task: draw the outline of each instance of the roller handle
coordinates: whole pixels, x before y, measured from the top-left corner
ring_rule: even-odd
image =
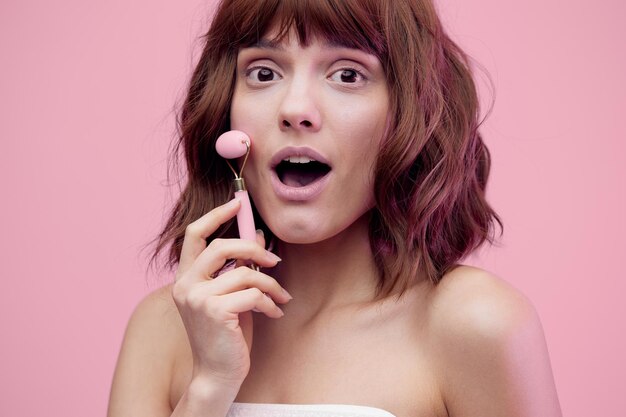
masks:
[[[256,231],[250,199],[247,191],[243,190],[234,192],[235,198],[239,199],[241,203],[240,209],[237,214],[237,220],[240,238],[247,240],[256,241]]]

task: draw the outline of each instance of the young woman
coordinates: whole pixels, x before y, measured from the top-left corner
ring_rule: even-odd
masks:
[[[511,286],[487,272],[458,262],[491,237],[495,223],[503,224],[484,198],[491,159],[479,133],[478,99],[466,55],[445,35],[431,0],[228,0],[219,4],[180,116],[180,141],[188,173],[186,185],[160,238],[154,257],[170,243],[169,264],[177,267],[175,282],[150,294],[139,304],[128,325],[112,387],[108,416],[361,416],[557,417],[561,415],[541,324],[531,303]],[[228,130],[243,130],[253,141],[244,171],[259,231],[256,242],[238,239],[235,217],[242,203],[232,197],[231,170],[214,149],[217,138]]]

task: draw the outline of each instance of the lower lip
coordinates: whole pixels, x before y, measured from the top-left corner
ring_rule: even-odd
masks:
[[[328,182],[331,174],[330,172],[313,182],[305,186],[299,187],[291,187],[281,182],[275,170],[272,170],[271,181],[274,190],[278,197],[284,200],[297,201],[303,201],[312,200],[321,193]]]

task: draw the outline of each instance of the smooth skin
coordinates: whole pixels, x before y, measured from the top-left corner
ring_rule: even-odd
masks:
[[[246,132],[253,140],[254,145],[245,167],[244,174],[251,198],[268,226],[281,242],[308,245],[324,242],[346,230],[374,206],[372,171],[389,117],[389,92],[382,65],[376,57],[363,51],[315,40],[305,48],[300,47],[295,36],[290,36],[288,41],[278,45],[267,42],[240,50],[237,61],[237,78],[231,106],[231,128]],[[327,158],[332,169],[329,174],[330,179],[322,194],[305,202],[284,199],[277,195],[271,185],[270,160],[279,150],[289,146],[312,148]],[[318,265],[322,249],[321,245],[317,248],[307,247]],[[361,252],[359,247],[358,256],[368,255],[368,250]]]
[[[419,309],[428,319],[414,321],[415,334],[428,340],[428,349],[415,349],[415,360],[425,355],[433,365],[427,374],[429,382],[422,375],[411,375],[414,398],[422,400],[424,391],[430,393],[421,407],[396,397],[399,386],[394,384],[386,394],[398,407],[364,401],[337,401],[383,407],[398,416],[561,416],[544,336],[539,319],[529,301],[505,282],[484,271],[463,266],[448,274],[438,286],[427,291],[412,290],[409,296],[425,302]],[[138,306],[131,317],[124,339],[112,387],[108,416],[224,416],[240,388],[228,378],[222,380],[204,376],[193,360],[194,352],[201,352],[213,338],[206,335],[207,342],[196,348],[188,334],[194,331],[191,326],[188,330],[172,294],[177,284],[170,284],[148,295]],[[190,229],[186,236],[185,252],[193,246],[196,252],[202,245],[202,236],[218,225],[213,223],[203,231]],[[394,310],[383,304],[376,307],[398,319],[415,311],[404,303]],[[250,334],[248,316],[242,313],[240,320],[241,333],[233,326],[235,337]],[[258,302],[254,305],[270,317],[277,317],[281,314],[269,303]],[[316,392],[306,392],[304,402],[295,397],[293,403],[321,401]],[[376,366],[361,368],[361,379],[368,381]],[[245,253],[245,257],[254,259],[261,264],[265,255],[262,249],[257,254]],[[395,349],[400,335],[388,341],[388,347]],[[211,221],[215,222],[219,217],[211,211]],[[252,339],[244,337],[248,348]],[[278,299],[280,291],[277,287],[274,293]],[[386,365],[393,369],[395,360]],[[410,412],[417,407],[422,412]],[[236,253],[230,252],[227,257],[233,257]]]
[[[201,415],[208,407],[218,415],[225,415],[249,369],[250,364],[249,353],[252,342],[252,308],[276,319],[285,315],[272,299],[285,303],[292,298],[273,278],[242,265],[212,279],[228,259],[250,260],[260,266],[268,267],[276,264],[280,258],[263,248],[263,237],[257,243],[238,239],[228,240],[216,239],[207,247],[205,239],[217,229],[219,225],[236,215],[242,203],[236,199],[213,210],[187,227],[175,283],[155,292],[141,303],[133,314],[126,333],[112,387],[109,416],[124,415],[140,416],[145,415]],[[168,401],[171,381],[171,367],[176,361],[174,344],[180,342],[184,331],[190,349],[193,366],[190,387],[174,413]]]
[[[375,154],[375,146],[357,148],[380,140],[386,118],[386,86],[375,58],[359,51],[330,46],[315,40],[306,49],[289,39],[277,48],[264,46],[240,53],[231,118],[232,126],[254,136],[255,149],[250,156],[247,180],[263,219],[277,235],[281,262],[264,250],[265,240],[259,235],[256,243],[237,239],[212,241],[207,247],[204,239],[238,212],[238,202],[230,202],[213,210],[187,227],[176,282],[149,294],[134,311],[126,332],[112,386],[108,416],[225,416],[231,402],[284,403],[334,403],[364,405],[385,409],[399,417],[500,417],[561,416],[546,343],[539,318],[529,299],[504,281],[476,267],[460,266],[446,274],[436,287],[425,280],[416,280],[402,298],[390,297],[378,302],[370,302],[378,276],[368,239],[371,179],[366,168]],[[268,158],[281,146],[298,144],[322,150],[333,162],[334,181],[315,201],[297,204],[275,198],[267,178]],[[226,259],[251,260],[264,268],[260,273],[243,266],[214,277]],[[344,72],[354,68],[365,74],[362,80]],[[358,127],[360,123],[373,123],[368,129],[346,130],[346,126]],[[356,193],[359,198],[347,198],[346,189]],[[343,175],[356,169],[358,176]],[[349,153],[358,148],[358,158]],[[351,103],[361,107],[354,112]]]

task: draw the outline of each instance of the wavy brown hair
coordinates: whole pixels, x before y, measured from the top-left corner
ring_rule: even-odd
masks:
[[[436,283],[461,260],[487,241],[493,245],[495,222],[504,231],[502,221],[486,201],[485,194],[490,167],[490,154],[479,133],[479,101],[468,56],[445,33],[431,0],[229,0],[221,2],[208,32],[203,38],[203,51],[194,71],[186,97],[178,118],[179,135],[170,155],[175,166],[180,153],[184,157],[186,182],[165,226],[156,239],[151,265],[169,244],[169,255],[165,264],[173,269],[178,263],[186,226],[231,197],[230,172],[226,164],[215,152],[215,140],[229,128],[230,106],[234,88],[238,49],[255,44],[273,28],[279,28],[274,41],[281,41],[292,29],[297,33],[300,44],[306,46],[313,35],[334,43],[363,50],[378,57],[383,66],[390,93],[391,124],[381,145],[374,171],[375,206],[370,220],[370,241],[381,277],[375,298],[383,298],[399,287],[401,295],[415,277],[422,277]],[[230,221],[209,238],[236,236],[236,222]],[[257,225],[270,237],[271,232],[255,211]]]

